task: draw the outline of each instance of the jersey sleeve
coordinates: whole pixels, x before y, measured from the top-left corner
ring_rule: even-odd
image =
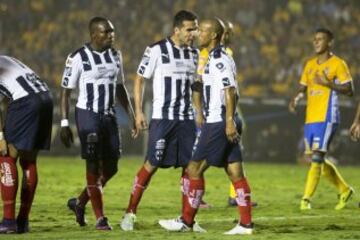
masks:
[[[137,73],[139,75],[147,79],[151,78],[153,76],[155,69],[158,57],[159,57],[159,51],[157,51],[157,45],[156,45],[152,47],[147,47],[144,53],[138,68]]]
[[[348,82],[352,81],[352,77],[350,73],[349,69],[345,61],[341,61],[337,68],[337,72],[336,75],[337,79],[340,84],[344,84]]]
[[[236,87],[235,78],[234,73],[230,64],[230,62],[223,58],[218,58],[220,59],[216,59],[213,64],[214,74],[216,75],[216,79],[217,79],[222,82],[221,88],[224,89],[232,87]]]
[[[78,80],[80,76],[82,69],[82,63],[80,58],[78,54],[74,55],[75,56],[69,55],[65,63],[65,67],[61,83],[62,88],[72,89],[76,88]]]
[[[301,85],[306,86],[308,85],[308,65],[309,65],[307,62],[304,68],[301,76],[300,83]]]

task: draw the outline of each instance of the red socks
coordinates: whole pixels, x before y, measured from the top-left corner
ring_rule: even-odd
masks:
[[[18,218],[24,219],[28,219],[31,208],[35,193],[37,185],[38,180],[37,171],[36,161],[27,161],[23,159],[20,159],[20,164],[22,168],[23,172],[22,184],[21,193],[21,204],[18,216]]]
[[[143,167],[139,170],[139,171],[135,177],[133,188],[130,198],[128,207],[126,212],[128,213],[131,212],[135,214],[137,209],[137,207],[141,199],[143,193],[146,187],[150,181],[152,176],[153,175],[149,172]]]
[[[188,202],[187,197],[188,191],[189,193],[190,181],[188,175],[185,169],[184,168],[182,175],[180,183],[181,184],[182,200],[182,213],[184,210],[185,206]]]
[[[194,219],[198,209],[201,202],[202,196],[204,195],[204,191],[205,187],[204,180],[203,178],[199,179],[190,179],[189,190],[187,196],[187,201],[185,201],[183,208],[182,216],[183,220],[187,225],[192,226],[194,221]]]
[[[84,188],[83,190],[78,197],[78,206],[82,207],[80,208],[85,208],[86,205],[90,198],[89,197],[88,193],[87,188]],[[101,178],[101,184],[103,188],[107,182],[115,175],[113,174],[110,176],[103,175]]]
[[[0,157],[1,175],[1,192],[3,204],[3,218],[8,219],[15,219],[15,211],[16,197],[18,186],[18,177],[16,163],[16,159],[9,157]]]
[[[88,195],[92,204],[92,207],[95,214],[97,220],[98,219],[104,216],[103,207],[102,191],[102,187],[99,175],[95,174],[87,173],[87,187]]]
[[[239,223],[243,225],[249,225],[252,223],[251,208],[251,193],[250,188],[245,177],[240,180],[235,182],[233,182],[233,185],[237,194],[236,200],[238,207],[240,215],[240,219]]]

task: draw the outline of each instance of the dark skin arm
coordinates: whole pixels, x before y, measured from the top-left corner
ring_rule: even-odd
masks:
[[[68,119],[69,115],[70,98],[71,90],[72,89],[68,89],[62,88],[61,92],[60,107],[61,115],[62,119]],[[65,126],[60,128],[60,138],[65,147],[70,148],[71,144],[74,142],[73,139],[73,134],[69,126]]]

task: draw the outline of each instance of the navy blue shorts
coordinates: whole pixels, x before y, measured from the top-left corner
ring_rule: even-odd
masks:
[[[10,103],[8,107],[4,130],[5,138],[7,142],[12,144],[19,150],[25,151],[42,150],[47,150],[50,148],[52,124],[53,104],[52,98],[50,92],[42,92],[38,94],[33,94],[16,100]]]
[[[162,168],[175,167],[186,167],[191,157],[192,150],[195,139],[195,131],[196,129],[194,120],[170,120],[164,119],[160,120],[156,119],[152,119],[150,123],[149,130],[148,149],[146,159],[150,161],[151,165]]]
[[[115,116],[99,114],[88,110],[84,110],[76,107],[75,112],[76,123],[81,144],[81,155],[83,159],[89,159],[105,160],[110,160],[119,159],[121,150],[120,147],[119,133]],[[88,139],[89,135],[97,135],[96,145],[95,156],[91,155],[90,157]]]
[[[223,167],[230,163],[237,162],[242,162],[242,157],[241,148],[239,143],[230,143],[227,139],[225,131],[225,123],[223,120],[222,122],[212,123],[205,123],[201,130],[197,145],[194,148],[195,150],[191,160],[196,161],[206,160],[207,164],[211,166]],[[241,134],[242,125],[240,120],[238,118],[236,121],[238,133]]]

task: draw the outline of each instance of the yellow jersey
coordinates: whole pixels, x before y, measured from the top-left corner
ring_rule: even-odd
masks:
[[[318,64],[317,57],[308,60],[303,71],[300,82],[303,85],[307,87],[307,96],[306,117],[305,124],[309,123],[328,122],[337,123],[340,119],[337,93],[333,90],[327,87],[314,83],[314,79],[317,72],[321,77],[321,73],[324,72],[329,80],[334,82],[336,84],[343,84],[353,81],[347,65],[345,61],[333,54],[330,58],[321,64]]]

